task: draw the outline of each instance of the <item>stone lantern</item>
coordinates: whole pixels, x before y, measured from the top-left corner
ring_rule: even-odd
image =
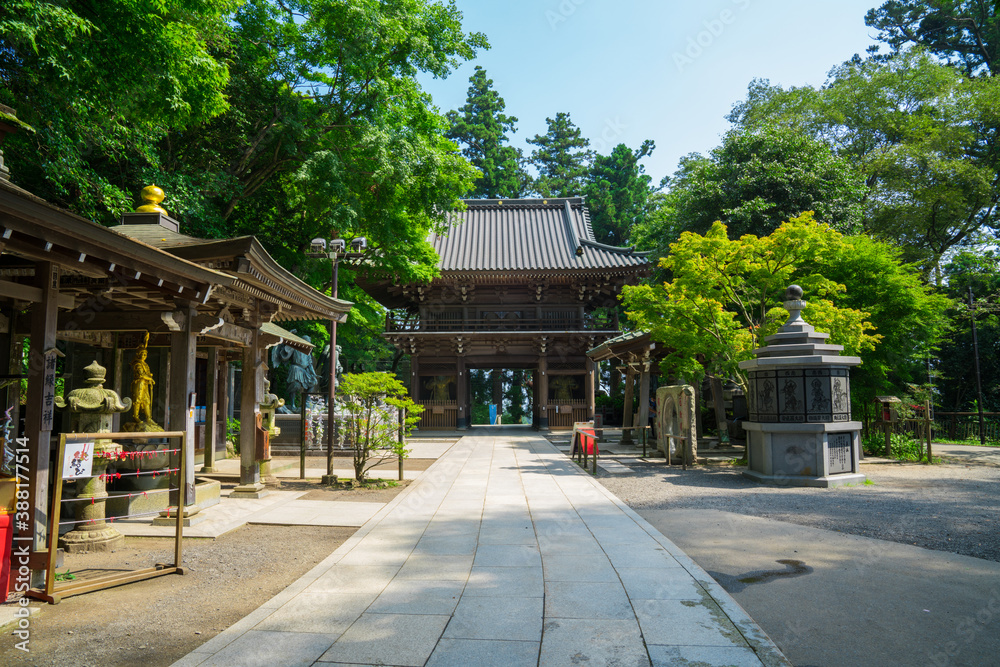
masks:
[[[747,433],[748,470],[743,473],[754,480],[777,485],[829,487],[863,482],[867,477],[859,471],[860,437],[861,422],[852,420],[850,395],[849,368],[861,363],[860,357],[840,356],[844,346],[828,344],[829,334],[819,333],[800,316],[806,306],[800,286],[792,285],[786,291],[784,305],[790,316],[777,334],[765,338],[766,347],[755,350],[756,359],[740,363],[740,367],[749,371],[748,405],[749,419],[742,424]]]
[[[265,379],[264,399],[259,404],[261,419],[261,428],[267,433],[265,450],[260,469],[262,475],[269,475],[271,462],[270,449],[270,439],[280,435],[281,429],[275,425],[275,414],[277,409],[285,405],[285,401],[270,392],[270,381]]]
[[[116,529],[106,523],[106,484],[103,478],[108,462],[122,451],[122,446],[106,439],[94,442],[92,477],[79,480],[76,508],[77,519],[83,521],[59,540],[69,553],[83,551],[110,551],[122,545],[123,537]],[[102,387],[107,370],[94,361],[83,370],[86,375],[85,387],[74,389],[65,398],[56,396],[55,403],[60,408],[68,408],[72,415],[72,430],[77,433],[111,433],[112,415],[131,409],[131,399],[121,400],[116,392]]]

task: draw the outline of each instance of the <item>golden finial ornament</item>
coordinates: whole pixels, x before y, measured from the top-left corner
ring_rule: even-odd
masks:
[[[165,194],[163,190],[155,185],[149,185],[141,190],[140,196],[144,203],[135,210],[139,213],[160,213],[166,216],[169,216],[168,212],[158,205],[165,199]]]

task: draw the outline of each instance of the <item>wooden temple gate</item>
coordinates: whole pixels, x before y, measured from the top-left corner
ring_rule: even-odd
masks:
[[[452,213],[447,233],[428,238],[440,257],[440,276],[427,284],[400,283],[391,276],[367,274],[358,283],[392,312],[387,316],[385,337],[410,358],[410,398],[426,407],[420,428],[464,429],[471,425],[470,369],[517,369],[529,371],[533,390],[532,423],[537,428],[571,429],[573,423],[593,419],[597,367],[586,357],[587,350],[620,333],[614,308],[622,286],[635,283],[651,269],[644,253],[595,242],[583,199],[465,200],[466,210]]]

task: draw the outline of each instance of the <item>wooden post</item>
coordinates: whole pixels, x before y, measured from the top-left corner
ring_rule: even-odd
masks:
[[[885,454],[886,458],[891,458],[891,441],[892,425],[891,421],[884,421],[885,441]]]
[[[714,377],[711,381],[711,388],[720,442],[721,447],[723,440],[728,440],[728,435],[722,380]]]
[[[261,482],[260,465],[256,458],[256,416],[259,408],[260,392],[260,380],[262,372],[262,356],[259,323],[253,322],[250,344],[242,349],[242,367],[240,409],[240,484],[230,494],[230,498],[260,498],[266,496],[267,492]]]
[[[469,404],[468,379],[467,371],[464,357],[458,357],[456,364],[456,401],[457,405],[456,428],[460,430],[464,430],[471,425],[471,408]]]
[[[42,290],[42,301],[32,304],[31,311],[27,401],[25,409],[25,435],[29,452],[27,480],[29,519],[26,527],[18,527],[19,538],[32,537],[32,551],[42,551],[47,541],[48,498],[51,433],[53,427],[56,365],[57,304],[59,291],[60,268],[49,262],[38,262],[35,269],[35,285]],[[41,585],[42,563],[32,563],[32,585]],[[53,546],[59,535],[52,535]]]
[[[171,332],[169,395],[169,406],[167,431],[184,431],[188,445],[183,453],[186,458],[184,467],[186,478],[178,486],[182,491],[177,502],[178,507],[194,504],[195,500],[194,475],[194,421],[189,412],[190,395],[195,392],[196,333],[193,328],[193,320],[197,312],[193,304],[186,302],[176,304],[183,315],[183,330]]]
[[[585,395],[587,402],[587,421],[594,421],[596,406],[596,387],[597,383],[596,372],[597,364],[588,357],[585,363],[586,376],[585,377]]]
[[[398,408],[398,418],[399,422],[398,429],[398,441],[401,446],[405,443],[405,438],[404,428],[405,422],[405,412],[404,408]],[[404,481],[404,459],[402,455],[398,458],[398,477],[399,481]]]
[[[307,394],[304,389],[300,395],[300,479],[305,479],[306,475],[306,406]]]
[[[638,412],[639,416],[639,423],[635,425],[644,428],[648,426],[649,416],[650,384],[650,367],[651,363],[647,360],[642,363],[642,371],[640,377],[640,392],[639,399],[640,403]]]
[[[208,349],[208,356],[206,374],[205,436],[204,454],[202,472],[214,472],[215,451],[217,443],[218,390],[219,386],[218,348],[213,346]]]
[[[633,398],[635,378],[635,371],[631,363],[627,367],[624,393],[623,416],[623,427],[622,444],[632,444],[632,436],[630,428],[633,426]]]
[[[539,395],[538,400],[540,407],[539,426],[540,430],[547,431],[549,427],[548,403],[549,399],[549,380],[547,364],[547,358],[543,353],[538,360],[538,368],[539,376],[538,391]]]
[[[929,399],[925,401],[925,421],[927,450],[927,464],[932,464],[932,438],[933,440],[931,413],[931,402]]]

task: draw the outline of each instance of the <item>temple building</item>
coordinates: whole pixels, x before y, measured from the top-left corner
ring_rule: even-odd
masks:
[[[265,493],[255,452],[255,414],[264,396],[265,351],[271,345],[299,340],[279,325],[303,320],[344,321],[352,304],[319,293],[279,266],[254,237],[206,241],[181,234],[180,224],[158,206],[165,194],[155,186],[142,191],[145,202],[136,213],[124,214],[121,225],[111,230],[49,203],[12,183],[0,152],[0,366],[5,370],[0,396],[4,404],[0,491],[7,494],[14,487],[13,448],[20,433],[27,448],[27,463],[21,475],[27,487],[30,520],[19,527],[20,539],[30,538],[33,584],[43,572],[49,528],[50,488],[53,481],[57,435],[68,427],[67,417],[55,409],[57,377],[63,380],[67,392],[85,384],[85,367],[95,361],[108,370],[108,386],[127,396],[134,356],[140,351],[156,381],[149,420],[170,431],[184,431],[190,445],[185,452],[184,506],[192,506],[196,496],[194,469],[196,451],[209,468],[216,448],[223,448],[229,361],[242,361],[241,486],[249,496]],[[0,106],[0,140],[10,132],[29,131],[10,109]],[[21,405],[22,356],[26,358],[27,398]],[[201,433],[194,418],[195,406],[205,406]]]
[[[594,417],[596,366],[585,354],[599,344],[620,334],[615,306],[622,286],[637,283],[651,268],[645,253],[596,243],[583,197],[551,199],[465,200],[465,210],[450,213],[446,232],[428,238],[439,256],[440,276],[428,283],[402,283],[389,276],[367,275],[358,284],[392,312],[387,317],[385,337],[397,348],[410,356],[410,388],[412,399],[426,407],[420,428],[463,429],[471,425],[470,369],[520,369],[532,372],[532,424],[537,428],[563,429]]]

